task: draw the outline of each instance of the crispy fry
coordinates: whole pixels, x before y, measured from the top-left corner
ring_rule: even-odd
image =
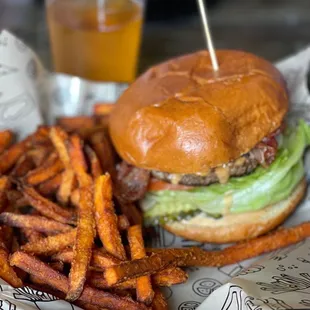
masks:
[[[163,294],[159,289],[155,289],[155,295],[151,306],[152,310],[168,310],[168,305]]]
[[[11,176],[16,177],[21,177],[25,176],[28,172],[29,171],[35,168],[35,164],[31,157],[30,157],[26,154],[25,154],[21,157],[20,157],[15,166],[12,170],[11,172]]]
[[[24,140],[20,142],[13,145],[2,153],[0,156],[0,174],[3,174],[9,171],[15,164],[19,159],[27,150],[27,140]]]
[[[117,225],[118,223],[118,229],[121,230],[127,230],[130,226],[130,224],[128,219],[125,215],[121,215],[117,218],[118,220]]]
[[[109,140],[106,133],[103,130],[96,132],[90,136],[90,141],[92,148],[95,152],[97,155],[101,165],[101,167],[104,172],[108,172],[113,178],[115,174],[115,158],[114,153],[111,142]]]
[[[167,287],[178,284],[186,282],[188,276],[185,271],[181,269],[176,267],[177,268],[171,268],[165,269],[155,274],[151,278],[152,282],[155,286],[162,287]],[[102,272],[91,272],[88,278],[88,283],[92,286],[97,288],[104,289],[117,288],[123,290],[136,289],[136,278],[131,279],[112,286],[109,286],[107,282],[104,277]]]
[[[38,259],[26,253],[21,252],[17,252],[12,255],[10,261],[11,265],[15,266],[25,271],[30,274],[35,276],[45,281],[46,284],[62,292],[67,294],[69,290],[69,283],[68,278],[57,271],[54,270],[46,264],[42,262]],[[136,302],[128,298],[124,298],[105,292],[88,287],[90,286],[85,285],[84,289],[80,297],[80,301],[90,303],[104,308],[104,307],[117,310],[145,310],[148,308],[144,305]]]
[[[71,226],[51,220],[41,216],[33,215],[27,215],[17,214],[6,212],[0,213],[0,223],[13,227],[26,228],[32,229],[40,232],[47,233],[57,233],[70,231],[72,229]]]
[[[62,173],[57,174],[57,175],[43,183],[38,186],[38,191],[43,195],[51,195],[57,192],[58,188],[59,188],[62,181]]]
[[[71,231],[53,236],[49,236],[45,238],[39,240],[35,242],[29,242],[20,248],[24,251],[32,254],[49,256],[65,249],[73,244],[76,236],[76,229],[72,229]]]
[[[4,211],[7,207],[8,205],[7,192],[11,187],[11,183],[10,179],[6,176],[1,176],[0,179],[0,213]]]
[[[37,231],[32,229],[26,228],[22,228],[21,230],[23,234],[28,241],[29,242],[34,243],[38,241],[43,238],[44,238],[44,235]]]
[[[28,139],[29,144],[36,147],[41,146],[42,146],[46,147],[51,145],[49,138],[49,134],[50,128],[47,126],[42,125],[38,127],[34,134],[30,135]]]
[[[143,239],[141,225],[136,225],[130,227],[128,231],[128,239],[130,247],[131,257],[132,260],[140,259],[146,256]],[[143,276],[136,279],[136,286],[137,300],[146,304],[149,305],[151,304],[154,297],[154,292],[152,288],[150,276]]]
[[[59,159],[57,154],[56,153],[52,153],[44,164],[35,169],[31,171],[26,175],[24,179],[25,183],[29,184],[30,185],[37,185],[46,181],[54,177],[64,169],[63,164]]]
[[[21,287],[23,284],[22,280],[19,278],[14,270],[9,264],[8,260],[9,256],[9,254],[8,250],[0,246],[0,267],[1,265],[0,272],[0,277],[12,286],[15,287]]]
[[[21,208],[27,206],[29,206],[29,202],[28,201],[23,195],[23,194],[16,190],[10,189],[12,190],[7,191],[6,195],[10,205],[14,207],[14,209]]]
[[[48,147],[44,146],[36,146],[36,148],[35,149],[31,149],[27,152],[27,156],[30,157],[35,164],[36,168],[37,167],[45,163],[47,158],[51,152],[53,152],[53,147],[51,146]]]
[[[87,116],[77,116],[75,117],[61,117],[57,119],[57,124],[61,127],[65,129],[66,131],[71,132],[79,131],[82,127],[83,129],[87,128],[91,128],[95,126],[95,119],[91,117]]]
[[[168,268],[161,271],[157,273],[152,276],[152,282],[156,285],[154,286],[164,287],[168,287],[174,285],[183,283],[187,281],[188,277],[187,273],[181,269],[177,267],[172,267],[174,268]]]
[[[7,249],[11,249],[12,246],[13,230],[11,227],[7,226],[0,226],[0,246],[1,246]]]
[[[52,142],[58,153],[59,157],[63,164],[65,168],[71,168],[70,160],[66,145],[68,139],[68,135],[67,134],[64,130],[59,127],[54,126],[50,130],[49,135]]]
[[[79,188],[77,188],[73,190],[70,196],[70,201],[73,206],[77,208],[79,207],[79,203],[80,195]]]
[[[11,144],[14,137],[13,133],[9,130],[2,130],[4,131],[0,131],[0,153],[1,153],[7,149],[10,145]]]
[[[110,114],[112,110],[115,105],[112,103],[98,103],[94,105],[93,112],[96,115],[103,116],[108,115]]]
[[[26,198],[29,202],[32,207],[45,216],[49,218],[53,219],[62,223],[71,224],[75,224],[74,215],[69,209],[65,209],[61,207],[49,200],[39,194],[33,187],[25,186],[20,186],[23,193]]]
[[[71,162],[71,164],[76,175],[79,183],[80,187],[89,186],[92,184],[92,180],[91,176],[87,173],[87,166],[83,151],[83,143],[79,136],[75,134],[73,134],[70,138],[69,150],[69,154]]]
[[[94,249],[93,251],[90,265],[96,267],[98,267],[104,269],[111,266],[116,265],[121,263],[121,260],[118,259],[110,254],[109,253]],[[73,250],[71,249],[67,249],[63,251],[56,254],[52,256],[52,260],[59,261],[61,261],[65,263],[71,263],[73,259]]]
[[[94,179],[95,178],[96,178],[103,174],[103,169],[102,171],[101,165],[98,158],[96,153],[94,152],[90,146],[86,145],[85,148],[85,152],[87,156],[88,160],[90,164],[91,173]]]
[[[73,258],[69,275],[69,290],[67,294],[66,299],[73,301],[74,300],[78,299],[78,298],[82,292],[84,284],[86,280],[86,275],[91,258],[93,245],[95,236],[94,205],[93,207],[93,195],[92,186],[80,188],[80,194],[79,214],[77,230],[76,235],[76,239],[73,251]]]
[[[96,225],[97,229],[100,239],[104,246],[107,251],[116,257],[122,260],[126,260],[126,255],[125,250],[122,243],[120,234],[117,227],[117,217],[114,211],[114,208],[112,200],[112,185],[110,175],[106,174],[97,178],[95,184],[95,191],[94,195],[95,207],[95,213]]]
[[[62,176],[60,186],[57,193],[57,200],[63,205],[67,205],[71,195],[71,191],[72,191],[75,185],[75,174],[73,170],[71,169],[66,169],[62,174]]]

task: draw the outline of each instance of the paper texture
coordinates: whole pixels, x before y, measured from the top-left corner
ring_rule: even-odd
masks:
[[[169,309],[180,310],[202,310],[206,309],[219,310],[237,310],[254,309],[258,310],[289,309],[310,309],[310,242],[306,241],[260,258],[255,258],[241,263],[220,268],[188,268],[189,278],[187,283],[163,289],[169,304]],[[35,54],[20,41],[5,30],[0,35],[0,128],[11,128],[19,133],[21,138],[33,131],[37,125],[43,122],[41,115],[45,118],[45,122],[52,123],[58,115],[66,115],[89,114],[94,103],[99,102],[113,102],[126,87],[126,85],[108,83],[101,85],[62,75],[46,74]],[[296,118],[306,118],[310,123],[310,97],[308,89],[308,75],[310,64],[310,46],[298,54],[281,61],[277,65],[287,81],[291,102],[291,115]],[[13,289],[0,280],[0,310],[31,310],[35,309],[50,310],[58,309],[63,310],[80,309],[65,301],[61,301],[51,295],[28,288]],[[157,227],[158,237],[154,242],[154,246],[167,247],[181,247],[198,246],[207,250],[221,249],[219,245],[204,244],[181,239]],[[287,221],[285,225],[295,225],[306,220],[310,220],[310,200],[308,196],[291,218]],[[306,171],[310,172],[310,156],[306,156]]]

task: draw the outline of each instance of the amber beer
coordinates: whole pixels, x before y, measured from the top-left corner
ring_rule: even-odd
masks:
[[[77,76],[96,81],[106,81],[131,82],[135,77],[137,68],[137,64],[143,18],[143,0],[47,0],[47,15],[50,33],[50,38],[55,71]]]

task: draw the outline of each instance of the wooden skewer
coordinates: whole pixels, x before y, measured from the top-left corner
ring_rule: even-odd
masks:
[[[210,29],[208,23],[206,8],[204,2],[204,0],[197,0],[201,18],[203,26],[206,39],[207,46],[210,54],[212,66],[214,71],[218,71],[219,69],[218,61],[217,58],[213,43]]]

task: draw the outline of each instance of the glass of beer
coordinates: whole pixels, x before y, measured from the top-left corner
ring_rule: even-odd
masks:
[[[102,81],[131,82],[135,79],[139,52],[143,19],[144,0],[46,0],[46,7],[50,38],[54,67],[55,71],[81,77],[93,81]]]

